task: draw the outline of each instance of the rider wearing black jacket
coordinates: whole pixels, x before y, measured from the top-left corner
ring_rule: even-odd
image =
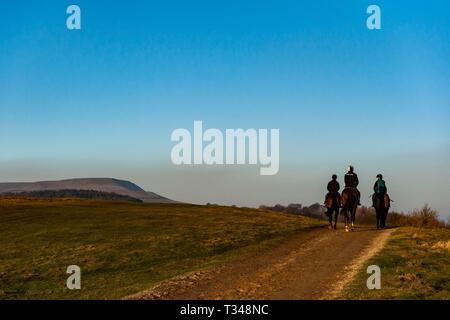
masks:
[[[337,180],[337,175],[334,174],[332,177],[332,180],[328,183],[327,188],[327,190],[331,193],[335,194],[339,192],[340,188],[339,182]]]
[[[351,164],[348,168],[348,172],[346,173],[344,178],[345,184],[345,188],[351,188],[355,189],[358,195],[358,205],[360,205],[360,193],[357,187],[359,184],[359,180],[357,175],[354,171],[353,165],[352,167]]]

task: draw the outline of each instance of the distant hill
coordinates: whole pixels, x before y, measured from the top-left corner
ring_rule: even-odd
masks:
[[[112,193],[142,200],[143,202],[164,203],[175,203],[175,201],[164,197],[153,192],[147,192],[135,184],[129,181],[110,178],[84,178],[80,179],[72,179],[56,181],[25,182],[11,183],[0,183],[0,194],[43,191],[78,190],[85,190],[98,191],[108,193]]]
[[[142,200],[128,196],[109,192],[105,192],[93,190],[77,190],[66,189],[62,190],[48,190],[34,191],[14,193],[3,193],[2,196],[11,197],[36,198],[72,198],[87,199],[110,200],[137,202],[139,203],[144,202]]]

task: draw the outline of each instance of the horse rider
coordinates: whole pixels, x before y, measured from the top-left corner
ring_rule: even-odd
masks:
[[[328,182],[327,188],[328,192],[327,198],[329,196],[333,197],[333,199],[337,205],[337,208],[339,208],[340,204],[340,195],[339,191],[340,189],[340,185],[338,181],[337,180],[337,175],[335,174],[332,175],[332,180]]]
[[[357,175],[354,171],[354,168],[351,164],[348,168],[344,178],[345,184],[345,188],[350,188],[355,190],[357,194],[358,201],[358,205],[361,205],[360,201],[360,197],[361,195],[357,187],[359,184],[359,180]]]
[[[328,182],[327,188],[328,192],[329,192],[334,195],[339,194],[340,186],[338,181],[337,180],[337,175],[335,174],[332,175],[332,180]]]
[[[374,190],[373,205],[375,208],[375,201],[378,197],[379,198],[383,199],[385,194],[387,194],[387,189],[385,181],[383,180],[383,176],[382,174],[378,174],[376,177],[377,179],[374,185],[373,190]]]
[[[328,193],[325,198],[325,206],[326,206],[328,210],[327,209],[326,215],[328,216],[330,225],[330,230],[332,227],[332,221],[333,211],[335,214],[335,219],[337,219],[339,213],[340,203],[340,201],[341,203],[339,189],[340,191],[340,185],[338,181],[337,180],[337,176],[338,175],[334,174],[332,176],[332,180],[328,182],[327,188],[328,192]]]

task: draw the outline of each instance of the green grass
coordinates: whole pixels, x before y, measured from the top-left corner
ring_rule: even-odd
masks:
[[[303,228],[321,225],[322,223],[302,217],[256,210],[227,207],[178,204],[150,204],[62,199],[45,200],[41,199],[0,199],[0,299],[118,299],[148,288],[158,282],[183,273],[225,261],[237,255],[243,255],[251,251],[271,244]],[[73,264],[80,266],[82,274],[82,290],[70,290],[66,288],[66,267]]]
[[[347,299],[450,299],[450,229],[431,229],[403,227],[395,230],[385,247],[380,253],[371,259],[358,274],[357,278],[348,286],[344,290],[340,298]],[[366,272],[368,265],[378,265],[381,269],[381,290],[367,290],[366,281],[369,276]]]

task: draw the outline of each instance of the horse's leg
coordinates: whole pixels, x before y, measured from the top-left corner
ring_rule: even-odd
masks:
[[[332,208],[328,208],[327,214],[329,221],[329,229],[333,228],[332,227],[332,215],[333,213]]]
[[[349,220],[348,209],[349,208],[345,207],[341,210],[343,210],[345,223],[345,231],[348,232],[349,230]]]
[[[382,213],[381,213],[380,209],[378,209],[376,210],[377,224],[377,229],[380,229],[382,224],[381,219],[382,221],[381,217]]]
[[[350,218],[349,210],[346,210],[346,227],[345,225],[346,229],[346,232],[349,232],[350,228],[351,219]]]
[[[385,228],[386,226],[387,217],[389,210],[389,208],[387,208],[385,213],[384,220]]]
[[[384,224],[384,208],[382,207],[381,206],[379,210],[380,210],[379,218],[380,220],[380,229],[382,229]]]
[[[352,208],[351,215],[351,231],[355,231],[354,230],[355,219],[357,206],[356,205]]]
[[[344,206],[341,210],[341,214],[344,218],[344,228],[346,228],[347,223],[346,219],[345,208]]]
[[[385,209],[383,210],[382,221],[382,227],[385,228],[386,226],[387,210]]]
[[[337,222],[339,214],[339,207],[336,207],[334,211],[335,211],[334,214],[334,230],[338,229],[337,228]]]
[[[380,223],[381,219],[380,218],[380,214],[379,209],[376,209],[376,223],[377,229],[380,229]]]

